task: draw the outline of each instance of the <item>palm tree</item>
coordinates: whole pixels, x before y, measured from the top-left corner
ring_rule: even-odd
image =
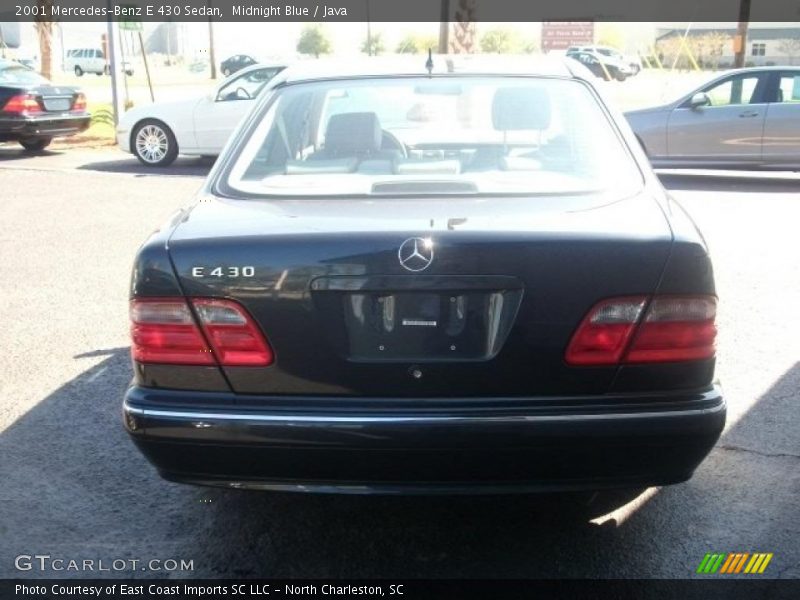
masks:
[[[54,22],[50,20],[44,20],[44,17],[35,17],[35,27],[38,35],[40,56],[40,72],[46,79],[51,79],[52,71],[52,46],[53,28]],[[40,8],[39,14],[48,15],[52,15],[53,0],[36,0],[36,6]]]
[[[458,54],[469,54],[474,52],[476,48],[476,29],[475,25],[476,9],[476,0],[457,0],[457,5],[455,10],[453,28],[453,39],[449,39],[449,44],[448,51]]]

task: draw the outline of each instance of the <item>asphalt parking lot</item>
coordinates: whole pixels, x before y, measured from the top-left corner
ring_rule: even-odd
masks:
[[[712,247],[721,302],[718,370],[729,404],[729,424],[717,447],[688,483],[670,487],[588,497],[528,496],[463,498],[311,496],[200,489],[163,482],[128,440],[120,424],[121,396],[131,374],[128,355],[127,294],[129,271],[137,246],[200,186],[209,161],[180,159],[174,168],[155,173],[115,149],[56,151],[31,159],[12,146],[0,147],[0,345],[3,352],[0,387],[0,577],[86,576],[305,577],[512,577],[690,578],[706,552],[774,552],[768,575],[783,578],[800,578],[800,327],[798,317],[800,302],[800,178],[796,175],[665,175],[662,180],[694,217]],[[24,553],[79,559],[193,560],[193,571],[95,573],[16,571],[14,558]]]

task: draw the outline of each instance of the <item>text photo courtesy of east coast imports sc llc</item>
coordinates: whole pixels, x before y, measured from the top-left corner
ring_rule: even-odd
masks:
[[[800,23],[783,0],[722,0],[717,4],[625,7],[616,0],[549,7],[479,0],[411,1],[405,8],[379,0],[345,0],[335,5],[208,1],[3,0],[0,9],[0,345],[5,351],[0,384],[0,598],[80,598],[447,597],[796,598],[800,573],[800,436],[800,261],[795,230],[800,218]]]

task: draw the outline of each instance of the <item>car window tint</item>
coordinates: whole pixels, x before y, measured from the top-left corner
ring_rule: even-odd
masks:
[[[780,78],[777,102],[790,103],[796,103],[800,102],[800,73],[796,73],[792,74],[782,74]]]
[[[706,90],[706,93],[709,97],[711,101],[711,106],[723,106],[747,104],[751,103],[754,98],[754,94],[759,80],[758,76],[751,75],[731,78],[721,83]]]
[[[255,98],[260,92],[266,84],[280,70],[277,68],[269,68],[252,71],[236,78],[221,88],[216,99],[220,101],[237,100]]]
[[[4,69],[0,69],[0,84],[6,83],[15,84],[42,84],[47,83],[49,81],[37,73],[27,68],[13,66]]]
[[[481,193],[541,193],[633,189],[641,184],[640,173],[592,94],[581,82],[540,78],[461,77],[452,79],[364,79],[298,84],[276,91],[273,102],[237,158],[228,180],[232,187],[259,195],[303,195],[370,194],[373,186],[405,184],[430,185],[433,194],[439,185],[464,182]]]

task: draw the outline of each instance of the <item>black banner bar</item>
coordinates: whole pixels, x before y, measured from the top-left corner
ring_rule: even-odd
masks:
[[[230,22],[287,21],[331,22],[360,21],[385,22],[413,21],[422,22],[439,22],[446,13],[451,22],[571,21],[736,22],[739,18],[742,0],[558,0],[554,2],[534,0],[207,0],[0,0],[0,22],[47,20],[66,22],[82,21],[130,20],[160,22],[169,20],[183,22],[199,21]],[[750,22],[770,21],[787,22],[800,21],[800,0],[750,0]]]
[[[102,579],[84,580],[78,579],[0,580],[0,595],[1,599],[78,600],[95,599],[106,600],[129,599],[148,600],[180,599],[193,600],[217,600],[222,599],[247,600],[360,598],[366,600],[385,598],[397,600],[519,598],[566,598],[573,600],[584,598],[686,600],[693,598],[737,600],[778,600],[800,598],[800,581],[755,578],[751,576],[688,580],[339,580],[246,580]]]

